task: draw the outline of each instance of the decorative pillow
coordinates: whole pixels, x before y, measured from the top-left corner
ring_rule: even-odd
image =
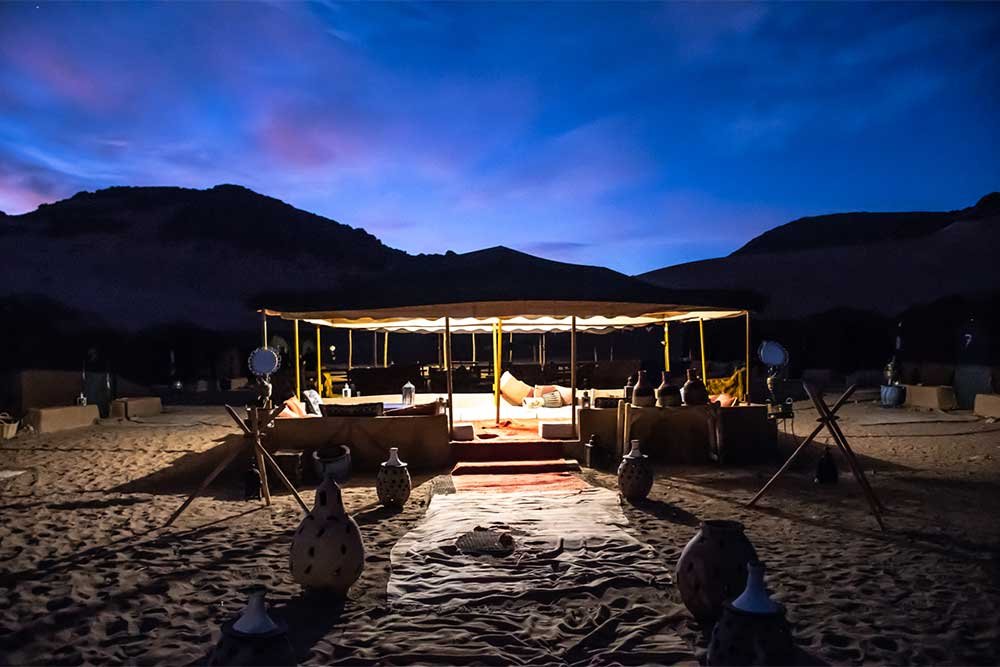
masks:
[[[298,417],[305,417],[307,413],[304,404],[295,397],[293,396],[286,400],[284,404],[288,410],[295,414]]]
[[[384,412],[384,405],[381,401],[376,403],[342,404],[324,404],[320,406],[324,417],[374,417],[383,416]]]
[[[323,403],[318,392],[310,389],[303,392],[304,404],[305,409],[308,414],[317,415],[321,415],[320,405]]]
[[[387,410],[384,412],[385,416],[431,416],[439,414],[440,408],[442,404],[437,401],[436,401]]]
[[[557,408],[562,406],[563,404],[562,398],[560,394],[556,389],[543,395],[544,407],[549,408]]]
[[[276,419],[297,419],[301,418],[299,415],[289,409],[287,404],[278,415]]]
[[[513,376],[509,371],[505,371],[501,376],[500,381],[500,393],[511,405],[518,406],[522,405],[523,400],[532,392],[532,387]]]
[[[545,402],[543,398],[539,397],[528,396],[523,399],[522,406],[526,408],[530,408],[532,409],[545,407]]]
[[[533,390],[533,396],[538,398],[542,398],[546,394],[556,390],[556,387],[552,385],[536,385]]]
[[[558,386],[558,385],[554,387],[559,393],[561,397],[563,405],[572,405],[572,390],[570,387]],[[582,394],[582,391],[578,386],[577,391],[577,395],[579,398]]]

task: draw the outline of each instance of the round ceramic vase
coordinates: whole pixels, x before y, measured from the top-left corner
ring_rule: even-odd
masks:
[[[716,621],[720,616],[725,602],[733,599],[743,590],[747,576],[747,563],[757,560],[756,552],[744,533],[744,526],[737,521],[709,520],[701,523],[698,531],[684,548],[678,561],[675,574],[675,580],[683,602],[695,618],[704,622]]]
[[[287,638],[287,626],[282,622],[276,622],[267,615],[264,589],[255,589],[249,592],[248,603],[239,616],[225,623],[222,628],[222,635],[209,660],[209,665],[216,666],[243,665],[256,666],[279,665],[296,665],[294,652]]]
[[[655,391],[648,379],[644,370],[638,371],[638,379],[633,388],[631,404],[635,407],[651,407],[655,405]]]
[[[640,451],[640,445],[638,440],[631,440],[631,449],[623,458],[618,470],[618,481],[620,493],[627,499],[631,501],[641,500],[647,497],[651,489],[653,481],[653,472],[647,456]]]
[[[661,408],[668,407],[679,407],[681,403],[679,388],[673,386],[668,383],[668,373],[662,372],[662,380],[656,391],[656,406]]]
[[[708,403],[708,392],[702,380],[698,377],[693,369],[687,369],[687,380],[680,391],[681,398],[684,405],[703,405]]]
[[[343,504],[341,490],[332,477],[328,475],[316,491],[316,501],[313,509],[302,521],[294,536],[291,549],[290,562],[293,577],[302,587],[326,591],[343,598],[352,584],[358,579],[364,567],[365,551],[358,525],[346,512]]]
[[[408,470],[408,464],[398,459],[398,448],[391,448],[388,460],[382,463],[377,474],[376,483],[376,489],[379,500],[385,507],[401,508],[409,497],[411,490],[411,480]]]
[[[708,651],[707,664],[711,666],[746,665],[778,665],[787,664],[792,653],[793,643],[783,606],[770,599],[764,583],[764,566],[759,562],[750,562],[748,568],[746,588],[738,598],[724,605],[722,617],[714,628]]]

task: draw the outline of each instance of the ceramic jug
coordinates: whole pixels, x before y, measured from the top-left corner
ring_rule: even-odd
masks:
[[[408,464],[398,459],[398,448],[390,448],[388,460],[382,463],[377,474],[376,483],[376,489],[379,500],[384,506],[399,508],[404,505],[411,492],[411,480],[408,470]]]
[[[364,567],[365,551],[358,524],[345,512],[340,488],[329,474],[317,489],[314,509],[301,521],[292,542],[290,562],[293,577],[302,587],[328,591],[337,596],[344,597],[353,583],[358,579]]]
[[[618,470],[618,481],[620,493],[627,499],[631,501],[641,500],[647,497],[653,482],[653,472],[646,455],[641,453],[639,440],[631,440],[631,450],[623,458]]]

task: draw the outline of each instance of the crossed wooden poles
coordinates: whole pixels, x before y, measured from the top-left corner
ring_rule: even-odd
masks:
[[[244,445],[236,447],[217,465],[201,484],[168,519],[164,527],[169,527],[188,507],[197,497],[203,494],[212,481],[234,460],[240,455],[249,453],[251,449],[256,459],[261,481],[261,495],[265,505],[271,505],[271,496],[268,482],[266,465],[270,466],[273,472],[290,491],[304,512],[308,514],[309,510],[304,501],[273,458],[262,445],[262,431],[270,426],[283,409],[283,405],[276,408],[248,408],[250,424],[238,415],[233,407],[225,404],[224,408],[244,433]]]
[[[851,385],[841,396],[832,407],[828,407],[813,387],[803,381],[803,386],[819,413],[818,424],[809,436],[804,440],[783,465],[755,496],[747,503],[747,507],[753,506],[788,468],[809,443],[825,428],[843,454],[868,501],[873,514],[881,529],[885,530],[881,514],[886,510],[872,489],[845,436],[838,424],[836,413],[855,391],[857,385]]]

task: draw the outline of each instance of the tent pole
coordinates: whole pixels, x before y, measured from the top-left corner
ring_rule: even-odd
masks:
[[[669,334],[669,322],[664,321],[663,326],[664,361],[665,365],[665,370],[668,374],[670,371],[670,357]]]
[[[498,319],[496,327],[497,337],[496,336],[494,373],[496,380],[495,402],[496,416],[496,420],[499,425],[500,419],[500,370],[502,363],[502,320]]]
[[[296,398],[300,400],[301,398],[301,366],[299,340],[299,320],[295,319],[294,322],[294,344],[296,392]]]
[[[316,325],[316,341],[317,353],[316,364],[316,389],[318,394],[322,397],[322,368],[321,335],[320,325]]]
[[[704,320],[699,318],[700,349],[701,355],[701,366],[702,380],[707,382],[708,378],[707,376],[706,357],[704,331]]]
[[[373,367],[378,368],[378,334],[377,330],[373,332]]]
[[[576,396],[577,374],[577,356],[576,333],[576,315],[571,317],[571,347],[570,351],[571,385],[571,420],[574,436],[576,435],[577,429],[577,403]]]
[[[750,318],[749,311],[745,311],[746,321],[746,360],[745,381],[743,401],[749,402],[750,378],[750,349],[751,345],[750,330]]]
[[[261,312],[262,316],[263,340],[263,347],[268,347],[267,317],[266,312],[262,310]]]
[[[348,370],[352,370],[353,360],[353,330],[348,328],[348,363],[347,361]]]
[[[476,335],[473,331],[471,334],[472,347],[471,356],[472,356],[471,361],[473,366],[476,365],[476,356],[477,358],[476,349]]]
[[[389,333],[387,330],[384,334],[384,339],[383,362],[383,367],[388,367],[389,363],[388,359],[389,359],[388,353],[389,349]]]
[[[454,419],[453,394],[452,357],[452,350],[451,346],[452,342],[450,328],[450,317],[445,317],[445,357],[446,375],[448,398],[448,413],[449,439],[451,439],[453,433]]]

